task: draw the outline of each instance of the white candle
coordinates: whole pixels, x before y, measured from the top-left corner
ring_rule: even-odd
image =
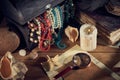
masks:
[[[91,51],[95,49],[96,49],[97,43],[97,30],[95,26],[90,24],[83,24],[80,28],[80,45],[81,49],[85,50],[86,51]]]

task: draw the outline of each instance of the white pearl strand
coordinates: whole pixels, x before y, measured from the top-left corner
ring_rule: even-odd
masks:
[[[36,22],[38,26],[38,31],[36,31],[37,36],[38,35],[37,39],[33,40],[35,39],[31,38],[35,35],[34,34],[35,29],[33,28],[35,28],[33,23],[28,22],[29,25],[31,29],[30,36],[30,41],[36,43],[38,43],[40,40],[41,30],[40,21],[37,19],[35,19]],[[39,40],[39,41],[38,42],[38,40]]]
[[[55,9],[51,9],[47,11],[49,19],[50,19],[52,26],[52,33],[54,33],[57,37],[57,32],[56,34],[55,29],[60,29],[62,27],[61,24],[61,19],[60,12],[58,8],[53,8]],[[52,11],[56,12],[55,13],[54,15]],[[57,21],[57,24],[54,23]],[[55,22],[55,18],[56,16],[56,20]]]
[[[55,21],[54,15],[52,11],[54,9],[51,9],[47,11],[48,15],[48,17],[50,20],[52,27],[52,32],[54,33]]]
[[[38,36],[37,39],[38,37],[38,41],[40,44],[41,34],[41,28],[40,21],[37,19],[35,19],[37,23],[38,27],[38,31],[37,32]]]
[[[59,28],[60,30],[61,26],[61,20],[60,11],[56,8],[55,7],[55,11],[57,19],[57,27],[55,27],[53,28],[58,29]]]

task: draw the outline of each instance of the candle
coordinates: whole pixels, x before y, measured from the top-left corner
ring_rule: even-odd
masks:
[[[96,49],[97,43],[97,30],[95,26],[90,24],[83,24],[80,28],[80,45],[81,49],[85,50],[86,51],[94,51],[92,50]]]

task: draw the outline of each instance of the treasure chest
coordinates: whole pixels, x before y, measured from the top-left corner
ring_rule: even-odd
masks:
[[[50,46],[50,45],[55,43],[58,47],[62,49],[66,47],[65,46],[63,43],[63,45],[59,44],[61,43],[61,33],[63,26],[64,14],[63,16],[64,9],[63,5],[65,1],[63,0],[1,0],[0,2],[3,13],[5,16],[10,29],[12,31],[16,32],[20,39],[21,44],[20,44],[19,48],[28,48],[26,49],[31,50],[37,46],[42,50],[49,50]]]

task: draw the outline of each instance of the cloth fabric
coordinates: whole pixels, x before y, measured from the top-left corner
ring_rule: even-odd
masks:
[[[58,1],[54,0],[0,0],[0,5],[5,16],[6,16],[16,22],[22,25],[23,25],[28,21],[32,20],[35,16],[36,17],[46,11],[48,5],[48,7],[53,7],[60,3],[64,1],[65,0],[56,0]]]

